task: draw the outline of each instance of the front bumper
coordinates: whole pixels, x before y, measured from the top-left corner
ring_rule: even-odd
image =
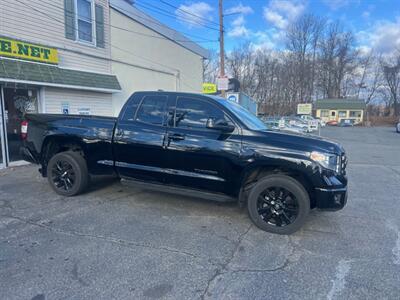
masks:
[[[347,187],[341,188],[332,188],[328,189],[322,188],[315,188],[316,202],[316,207],[320,209],[329,210],[333,211],[342,209],[346,205],[347,201],[348,194]]]

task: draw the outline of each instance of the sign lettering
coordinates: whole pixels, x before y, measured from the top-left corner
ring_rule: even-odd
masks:
[[[42,46],[23,42],[4,38],[0,37],[0,56],[7,57],[17,58],[34,61],[53,64],[58,64],[58,54],[57,49]]]

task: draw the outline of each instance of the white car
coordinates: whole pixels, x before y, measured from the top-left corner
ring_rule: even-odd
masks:
[[[318,128],[318,126],[324,127],[326,125],[325,122],[318,118],[315,118],[310,115],[300,115],[299,117],[304,120],[308,122],[311,130],[317,130]]]
[[[399,133],[400,133],[400,122],[398,122],[396,126],[396,132]]]

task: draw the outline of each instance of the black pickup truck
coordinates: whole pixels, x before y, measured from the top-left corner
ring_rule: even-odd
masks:
[[[142,188],[150,188],[221,201],[237,200],[240,205],[246,205],[251,219],[257,226],[266,231],[282,234],[289,234],[301,228],[311,208],[334,210],[342,209],[347,202],[347,180],[345,169],[347,161],[344,150],[339,144],[313,136],[289,134],[268,130],[262,121],[237,104],[219,97],[177,92],[137,92],[130,97],[122,109],[118,118],[95,116],[38,114],[28,114],[21,127],[23,146],[20,151],[25,160],[38,164],[42,175],[47,177],[51,186],[59,195],[72,196],[83,192],[87,186],[91,175],[116,175],[125,183],[138,185]]]

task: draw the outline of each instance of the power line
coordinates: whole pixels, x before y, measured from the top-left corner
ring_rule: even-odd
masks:
[[[104,41],[104,43],[109,45],[111,47],[117,49],[126,53],[132,56],[132,57],[139,58],[141,59],[149,62],[169,69],[175,71],[173,72],[178,72],[179,76],[180,77],[184,77],[180,71],[180,70],[151,60],[147,58],[131,53],[131,52],[111,44],[110,42]],[[68,25],[64,22],[42,11],[31,6],[30,5],[19,0],[14,0],[17,2],[49,18],[65,26],[67,26]],[[182,81],[181,83],[195,90],[198,89],[193,87],[192,87]],[[71,25],[71,28],[75,29],[75,27]],[[82,32],[81,30],[77,29],[78,32]],[[44,35],[42,34],[42,36],[46,36]]]
[[[217,23],[200,16],[192,13],[186,10],[182,9],[181,8],[171,4],[169,2],[162,0],[160,0],[160,2],[166,5],[176,9],[176,10],[180,11],[185,14],[190,15],[197,18],[201,20],[203,20],[216,25],[219,26],[219,24]]]
[[[165,16],[175,19],[176,19],[176,15],[175,15],[168,11],[162,9],[150,4],[145,4],[147,5],[136,3],[136,5],[144,8],[159,14]],[[209,26],[205,24],[202,24],[194,20],[186,19],[188,18],[183,18],[184,21],[190,24],[194,25],[198,25],[212,30],[219,31],[219,29]]]
[[[197,37],[203,39],[201,40],[190,40],[192,39],[184,40],[176,40],[168,38],[161,36],[157,36],[144,33],[135,31],[125,28],[113,25],[109,23],[104,22],[104,25],[108,25],[113,28],[124,31],[139,35],[140,35],[152,38],[170,40],[177,42],[186,42],[191,43],[189,42],[198,43],[209,43],[218,42],[218,40],[206,39],[199,37]],[[41,3],[45,3],[54,8],[62,10],[64,13],[64,7],[63,7],[43,1]],[[153,20],[148,20],[137,14],[134,14],[135,16],[146,20],[151,22]],[[157,22],[152,22],[158,25],[163,25]],[[124,10],[123,9],[117,6],[114,7],[116,7],[122,10]],[[184,34],[189,35],[191,34],[184,33]],[[16,12],[20,13],[20,10]]]

